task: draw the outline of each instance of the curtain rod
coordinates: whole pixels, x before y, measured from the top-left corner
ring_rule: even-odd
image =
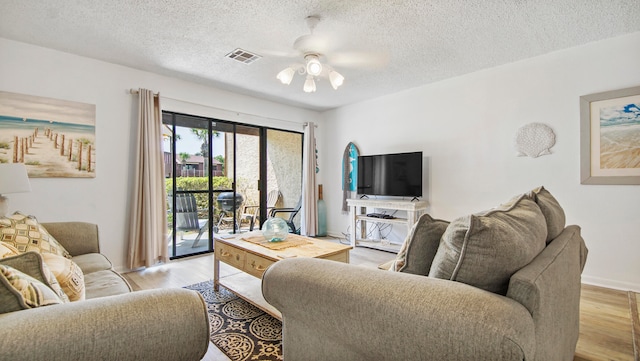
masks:
[[[223,111],[236,113],[238,115],[243,115],[247,116],[256,117],[269,120],[273,120],[281,122],[286,122],[298,125],[302,124],[301,123],[289,120],[268,117],[260,115],[253,114],[240,112],[233,110],[221,108],[213,106],[177,99],[165,96],[163,98],[186,103],[193,104],[199,106],[209,107],[210,108]],[[139,94],[139,90],[131,88],[127,91],[131,94]],[[302,123],[303,128],[304,127],[308,126],[309,122]],[[158,97],[159,93],[153,93],[154,97]],[[316,129],[319,125],[314,124]]]
[[[131,88],[130,90],[129,88],[129,93],[132,94],[137,94],[135,95],[139,94],[139,90]],[[154,97],[156,97],[160,94],[158,93],[153,93]]]

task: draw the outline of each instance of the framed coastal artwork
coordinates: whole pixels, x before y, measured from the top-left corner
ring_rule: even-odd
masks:
[[[640,87],[629,88],[587,95],[580,97],[581,129],[581,184],[640,184]]]
[[[95,121],[96,109],[95,105],[63,100],[0,91],[0,163],[24,163],[31,178],[70,177],[91,178],[95,177],[96,162],[95,129]]]

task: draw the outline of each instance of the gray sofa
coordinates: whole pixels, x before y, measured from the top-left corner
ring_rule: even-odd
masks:
[[[42,223],[51,235],[73,256],[72,260],[81,268],[84,274],[86,299],[79,301],[0,314],[0,360],[155,360],[200,360],[206,352],[209,344],[209,324],[206,304],[198,292],[182,289],[161,289],[132,292],[126,280],[114,270],[108,259],[100,253],[97,225],[88,223],[76,222]]]
[[[288,259],[275,263],[264,273],[262,286],[265,299],[283,313],[283,356],[287,361],[306,360],[573,360],[579,332],[579,307],[582,269],[586,260],[587,251],[578,226],[564,226],[564,214],[560,208],[550,209],[533,194],[518,202],[528,208],[518,215],[525,223],[535,217],[534,225],[513,228],[521,234],[522,244],[541,243],[541,248],[504,280],[504,290],[488,291],[485,286],[471,285],[461,281],[464,265],[457,263],[454,275],[434,277],[434,269],[442,265],[442,258],[453,251],[444,246],[456,231],[465,241],[462,253],[468,257],[474,252],[472,238],[481,233],[488,245],[510,231],[503,229],[518,221],[503,222],[505,218],[486,223],[486,218],[503,217],[507,212],[491,210],[482,214],[461,218],[451,223],[432,219],[427,214],[420,218],[405,243],[410,248],[418,241],[432,237],[436,243],[431,247],[422,247],[422,258],[402,251],[398,256],[415,268],[426,267],[422,274],[384,271],[317,259]],[[489,278],[500,272],[491,269],[501,256],[521,257],[520,248],[509,251],[501,251],[485,258],[476,255],[474,261],[487,270],[467,273],[466,277]],[[462,232],[458,227],[466,224],[467,228]],[[432,233],[439,225],[442,231]]]

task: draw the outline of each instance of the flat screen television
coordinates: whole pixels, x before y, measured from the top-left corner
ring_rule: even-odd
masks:
[[[422,152],[411,152],[407,153],[386,154],[358,156],[357,188],[357,193],[361,195],[395,196],[412,197],[422,197]]]

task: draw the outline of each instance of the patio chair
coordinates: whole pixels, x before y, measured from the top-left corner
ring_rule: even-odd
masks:
[[[245,205],[242,215],[243,218],[250,220],[250,231],[253,231],[255,221],[259,218],[259,205],[251,204],[253,205]],[[266,207],[267,215],[275,207],[281,195],[280,190],[275,189],[268,192],[267,197],[266,203]],[[260,223],[257,224],[260,226]]]
[[[271,190],[267,195],[267,205],[266,209],[268,214],[275,207],[278,201],[281,196],[281,194],[279,190],[275,189],[276,190]]]
[[[176,221],[176,232],[195,231],[199,231],[192,245],[192,248],[197,247],[202,235],[208,228],[208,219],[198,219],[198,210],[196,200],[193,193],[178,193],[176,196],[176,206],[174,214]],[[181,239],[183,239],[183,234],[181,234]]]
[[[295,217],[301,209],[302,198],[301,196],[295,208],[272,208],[269,213],[269,217],[275,217],[279,213],[289,213],[289,218],[285,219],[290,229],[290,233],[299,233],[300,230],[296,228],[294,221]]]

